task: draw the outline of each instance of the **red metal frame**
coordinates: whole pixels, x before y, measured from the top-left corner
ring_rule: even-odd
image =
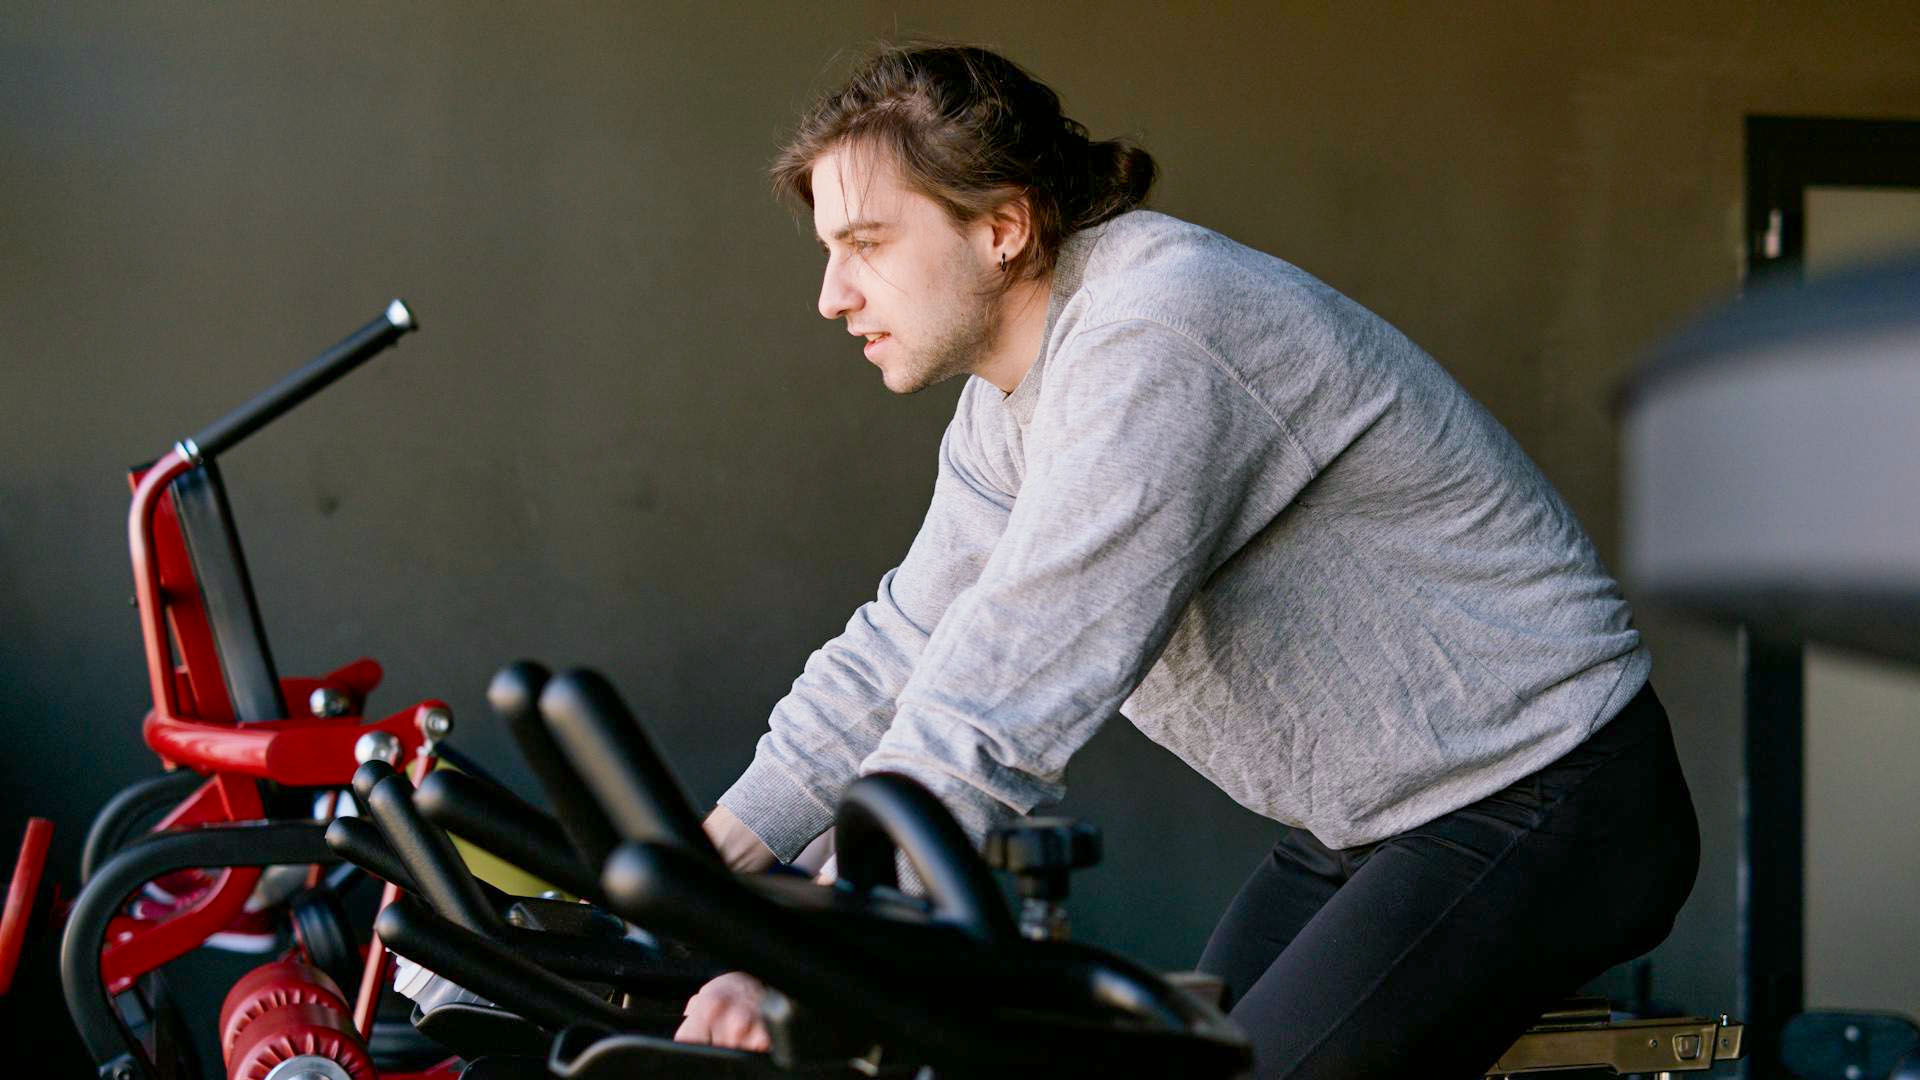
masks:
[[[301,717],[237,726],[226,693],[213,640],[199,602],[191,564],[165,496],[169,484],[196,465],[178,447],[134,477],[128,531],[145,657],[154,704],[142,727],[147,744],[167,762],[205,773],[234,773],[295,786],[346,786],[356,765],[353,744],[370,729],[394,734],[410,758],[424,740],[418,720],[425,709],[446,707],[442,701],[426,700],[370,726],[361,716]],[[324,685],[344,690],[357,704],[379,680],[379,665],[363,658],[320,680],[282,679],[283,694],[293,695]],[[182,662],[173,662],[176,646]]]
[[[391,955],[376,934],[370,942],[354,1007],[353,1020],[356,1029],[363,1039],[370,1039],[380,991],[384,988],[392,967]],[[429,752],[416,757],[410,773],[410,780],[416,788],[436,765],[436,758]],[[376,917],[401,896],[401,890],[390,882],[384,885],[375,913]]]
[[[345,693],[355,716],[286,718],[242,725],[236,720],[190,558],[167,491],[173,481],[197,465],[179,446],[133,476],[127,535],[153,706],[143,722],[143,738],[168,766],[190,768],[209,778],[155,827],[165,829],[264,819],[259,780],[294,787],[347,787],[357,766],[353,745],[369,731],[384,731],[399,740],[403,760],[427,766],[422,719],[428,710],[447,708],[440,700],[425,700],[370,724],[358,713],[383,674],[377,662],[362,658],[320,678],[282,678],[282,699],[300,703],[321,686]],[[207,880],[188,901],[151,919],[126,915],[112,921],[101,957],[102,972],[111,993],[124,992],[140,977],[195,948],[238,917],[261,874],[260,868],[231,867],[209,870]],[[385,953],[376,940],[360,990],[368,1012],[387,968]],[[451,1062],[390,1080],[424,1080],[455,1075]]]
[[[53,830],[51,821],[38,817],[29,819],[9,884],[3,913],[0,913],[0,996],[4,996],[10,989],[22,951],[25,935],[41,880]]]

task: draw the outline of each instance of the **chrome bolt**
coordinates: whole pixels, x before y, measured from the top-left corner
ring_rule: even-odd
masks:
[[[352,707],[352,700],[347,694],[335,688],[322,686],[311,692],[308,703],[311,714],[318,718],[328,718],[348,715]]]
[[[355,761],[362,764],[374,760],[386,761],[389,765],[397,765],[401,756],[402,746],[399,739],[388,731],[374,730],[363,734],[355,741],[354,750]]]
[[[453,719],[449,710],[438,706],[425,709],[419,714],[418,722],[423,735],[429,740],[436,741],[446,738],[453,729]]]

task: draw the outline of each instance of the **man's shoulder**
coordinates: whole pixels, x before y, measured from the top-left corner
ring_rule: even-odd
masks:
[[[1350,302],[1313,276],[1282,259],[1232,239],[1216,231],[1157,211],[1135,210],[1105,222],[1085,261],[1071,321],[1080,329],[1127,320],[1155,321],[1210,345],[1219,344],[1220,331],[1254,318],[1264,321],[1285,311],[1288,322],[1313,323],[1315,311],[1328,314]]]
[[[1082,286],[1099,285],[1104,291],[1181,271],[1191,272],[1223,267],[1245,260],[1248,255],[1265,257],[1213,230],[1157,211],[1135,210],[1114,217],[1099,227],[1098,237],[1089,254],[1082,278]]]

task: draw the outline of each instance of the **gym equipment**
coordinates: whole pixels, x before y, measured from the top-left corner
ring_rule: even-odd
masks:
[[[41,818],[31,818],[27,824],[11,876],[7,884],[4,911],[0,913],[0,998],[10,991],[31,924],[45,921],[49,899],[43,886],[44,869],[53,831],[52,822]]]
[[[282,1076],[309,1076],[319,1080],[373,1080],[375,1072],[370,1051],[353,1024],[351,1010],[337,986],[321,970],[292,958],[259,967],[237,982],[227,996],[220,1011],[221,1050],[230,1077],[257,1080]]]
[[[1684,609],[1794,637],[1824,640],[1896,659],[1920,660],[1920,498],[1914,498],[1920,435],[1913,404],[1920,399],[1920,260],[1910,260],[1794,286],[1762,289],[1701,319],[1660,346],[1626,386],[1624,405],[1624,505],[1626,558],[1641,594]]]
[[[298,370],[132,474],[128,535],[152,704],[142,735],[169,771],[131,786],[105,806],[89,829],[81,863],[84,883],[69,914],[61,949],[61,975],[69,1011],[102,1076],[139,1080],[193,1067],[157,975],[160,966],[210,941],[242,929],[267,950],[290,928],[302,952],[335,969],[358,963],[357,950],[340,924],[337,905],[317,896],[348,884],[325,874],[337,861],[323,843],[315,797],[332,808],[364,751],[413,758],[451,728],[445,703],[428,699],[369,724],[361,712],[382,674],[378,663],[363,658],[318,678],[281,678],[275,667],[216,459],[246,438],[416,329],[412,311],[396,299],[377,317]],[[305,702],[309,716],[291,713],[288,701]]]

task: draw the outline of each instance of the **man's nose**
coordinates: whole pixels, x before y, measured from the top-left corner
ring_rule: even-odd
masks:
[[[839,319],[860,308],[861,296],[849,280],[842,262],[830,262],[823,275],[823,280],[818,302],[818,309],[823,318],[830,320]]]

